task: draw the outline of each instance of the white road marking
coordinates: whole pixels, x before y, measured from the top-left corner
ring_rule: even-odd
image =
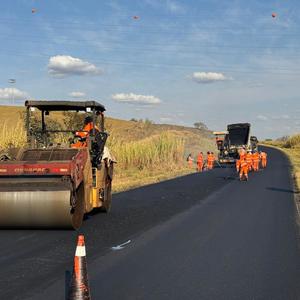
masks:
[[[122,250],[124,247],[125,246],[129,244],[130,242],[131,244],[131,240],[129,240],[119,245],[111,247],[112,250],[115,251]]]

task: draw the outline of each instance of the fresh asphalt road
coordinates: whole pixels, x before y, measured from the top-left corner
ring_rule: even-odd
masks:
[[[268,148],[269,164],[266,170],[250,175],[250,182],[239,182],[235,177],[233,169],[218,169],[200,174],[195,174],[115,195],[112,214],[96,214],[88,218],[80,231],[85,234],[89,275],[92,299],[269,299],[300,299],[300,259],[298,214],[294,202],[295,193],[290,176],[290,168],[287,158],[279,151]],[[64,299],[66,271],[71,270],[73,257],[76,245],[76,232],[69,231],[37,230],[1,230],[0,269],[0,299]],[[130,239],[131,243],[122,250],[114,251],[110,248]]]

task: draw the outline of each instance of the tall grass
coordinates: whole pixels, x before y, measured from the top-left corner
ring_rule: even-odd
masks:
[[[15,125],[14,127],[10,126],[8,126],[7,122],[2,123],[2,127],[0,130],[0,149],[2,149],[14,147],[21,147],[25,146],[26,142],[26,134],[24,126],[22,121],[20,119]]]
[[[147,169],[171,167],[175,165],[182,164],[184,153],[184,141],[170,133],[166,132],[159,135],[152,136],[141,140],[126,143],[113,138],[114,137],[109,137],[108,145],[114,155],[116,156],[118,163],[122,169],[127,169],[134,167],[141,170],[147,168]]]
[[[120,167],[125,169],[136,168],[140,170],[145,169],[163,168],[170,167],[170,168],[183,163],[184,151],[184,140],[169,132],[165,132],[158,135],[153,136],[137,141],[125,142],[111,136],[108,138],[108,146],[116,158]],[[24,147],[26,144],[26,132],[22,121],[18,121],[14,127],[9,126],[5,122],[0,131],[0,149],[3,149],[11,147]],[[60,135],[59,140],[63,140],[67,137],[61,137]]]
[[[300,134],[296,134],[298,135],[294,135],[290,137],[284,142],[283,147],[288,148],[293,148],[297,146],[300,146]]]

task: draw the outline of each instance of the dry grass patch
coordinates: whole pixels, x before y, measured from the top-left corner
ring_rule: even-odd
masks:
[[[120,120],[112,118],[106,118],[106,128],[110,135],[108,139],[108,145],[117,160],[114,184],[114,191],[120,191],[147,184],[158,182],[163,180],[190,173],[195,171],[187,168],[186,157],[188,153],[192,153],[195,158],[199,151],[215,151],[215,142],[209,131],[188,127],[163,124],[154,124],[148,120],[132,121]],[[25,147],[26,139],[25,129],[23,125],[23,116],[25,109],[21,107],[0,106],[0,122],[3,124],[0,130],[0,149],[11,147]],[[54,112],[49,116],[49,120],[59,125],[64,126],[63,122],[65,118],[61,112]],[[67,142],[67,135],[58,135],[54,136],[56,141]]]
[[[267,142],[264,144],[277,147],[284,151],[288,156],[293,166],[293,174],[297,184],[298,189],[300,189],[300,134],[296,134],[296,135],[290,137],[284,141],[273,141]]]
[[[26,134],[25,129],[21,120],[18,120],[16,124],[12,125],[8,125],[8,122],[4,122],[0,131],[0,141],[1,141],[0,145],[0,149],[12,147],[22,147],[26,145]]]

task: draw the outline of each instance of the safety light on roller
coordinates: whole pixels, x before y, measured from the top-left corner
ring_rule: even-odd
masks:
[[[54,173],[66,173],[70,170],[67,168],[53,168],[52,171]]]

